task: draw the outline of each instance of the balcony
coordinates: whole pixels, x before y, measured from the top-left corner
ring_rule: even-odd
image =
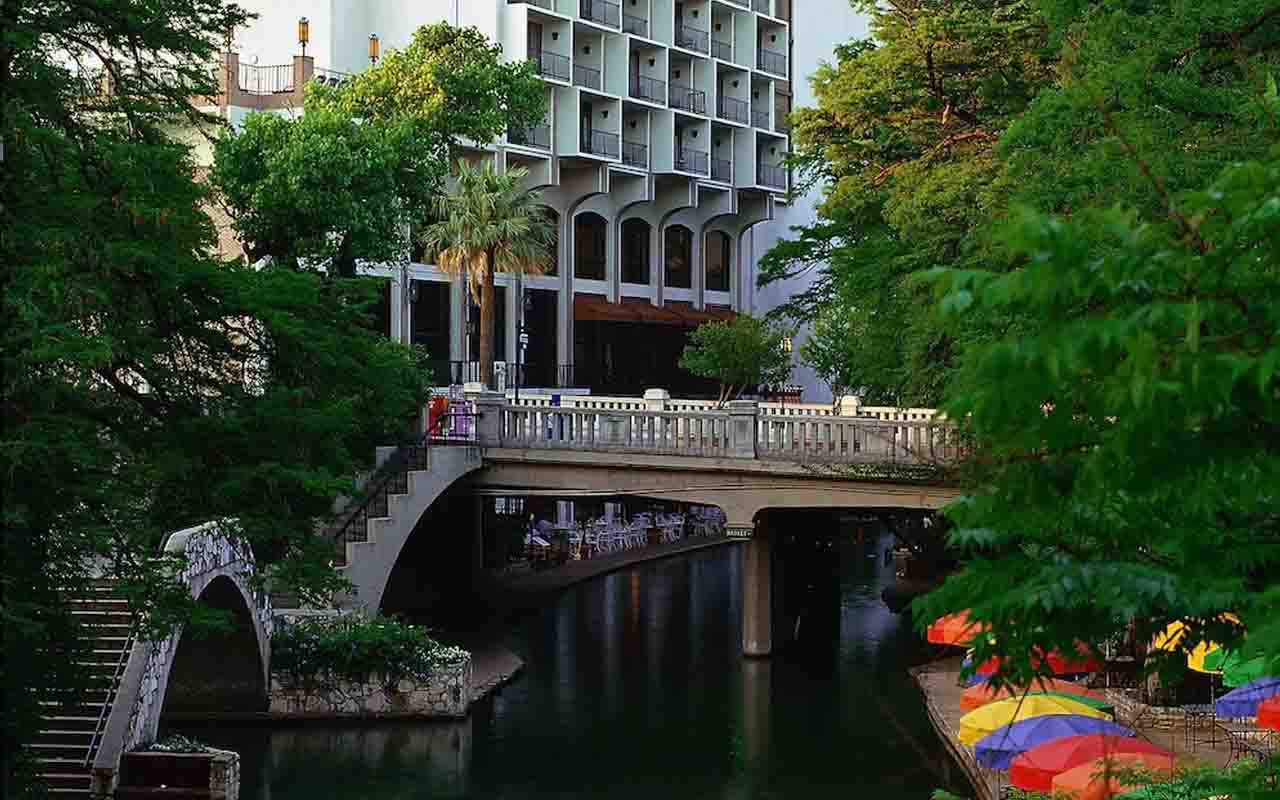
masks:
[[[240,63],[237,77],[239,91],[255,95],[266,95],[290,93],[294,90],[294,68],[292,64],[261,66]]]
[[[600,70],[592,67],[575,63],[573,66],[573,84],[595,90],[600,90],[602,83]]]
[[[570,62],[568,57],[559,54],[546,51],[532,51],[529,59],[534,62],[540,74],[544,76],[563,81],[569,81],[570,75]]]
[[[615,133],[593,129],[582,130],[581,149],[584,153],[618,159],[620,153],[619,144],[620,136]]]
[[[623,13],[622,16],[622,29],[626,32],[637,36],[648,37],[648,21],[641,17]]]
[[[631,79],[630,94],[634,98],[646,100],[661,104],[665,102],[667,94],[665,82],[655,79],[634,74]]]
[[[774,128],[775,131],[782,134],[789,134],[792,127],[787,116],[780,111],[776,122]]]
[[[509,129],[507,138],[510,144],[541,149],[551,149],[551,130],[550,125],[535,125],[522,129],[515,128]]]
[[[751,5],[752,9],[757,12],[772,15],[772,5],[771,0],[752,0]]]
[[[580,0],[580,15],[582,19],[618,28],[620,19],[620,6],[616,3],[605,0]]]
[[[728,183],[732,182],[732,165],[730,161],[726,159],[713,158],[711,161],[711,178],[720,181]]]
[[[717,117],[744,124],[748,123],[749,113],[749,107],[747,102],[734,98],[722,95],[718,97],[717,110]]]
[[[678,170],[705,175],[709,174],[709,153],[677,146],[674,152],[674,167]]]
[[[704,30],[681,24],[677,24],[675,28],[675,45],[705,54],[709,53],[709,33]]]
[[[762,163],[757,165],[758,184],[784,190],[786,186],[786,173],[785,169],[779,166],[770,165]]]
[[[697,114],[706,114],[705,92],[681,84],[671,83],[669,94],[669,102],[672,107]]]
[[[645,144],[623,140],[621,144],[621,157],[624,164],[637,167],[648,168],[647,146]]]
[[[732,61],[732,56],[733,48],[730,42],[712,38],[710,43],[712,57],[726,61]]]
[[[785,55],[771,50],[761,48],[758,52],[757,65],[759,69],[773,74],[785,76],[787,72],[787,61]]]
[[[769,112],[766,110],[751,110],[751,125],[756,128],[769,129]]]

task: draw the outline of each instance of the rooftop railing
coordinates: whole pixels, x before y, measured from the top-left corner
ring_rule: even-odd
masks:
[[[246,64],[239,64],[238,85],[240,90],[249,94],[266,95],[292,92],[294,88],[294,68],[292,64],[261,66]]]

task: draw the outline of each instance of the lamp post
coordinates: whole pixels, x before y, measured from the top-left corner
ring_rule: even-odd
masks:
[[[306,47],[309,42],[309,20],[306,16],[299,18],[297,26],[298,41],[301,47],[302,55],[305,59],[306,53]]]
[[[792,339],[789,335],[783,337],[781,343],[781,351],[786,355],[789,366],[793,347]],[[785,400],[787,392],[787,385],[783,382],[781,394],[781,408],[785,413]]]
[[[380,52],[380,42],[377,34],[370,34],[368,44],[368,54],[371,64],[376,64],[378,60]]]

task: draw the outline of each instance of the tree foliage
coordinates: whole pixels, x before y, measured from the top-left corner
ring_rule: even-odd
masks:
[[[249,541],[262,563],[313,596],[335,586],[331,543],[314,534],[337,492],[349,490],[357,466],[372,460],[374,446],[400,434],[426,391],[407,349],[372,334],[365,323],[371,292],[364,281],[332,280],[277,264],[258,269],[213,257],[214,228],[206,213],[209,197],[186,148],[169,138],[175,126],[212,123],[194,111],[189,98],[216,93],[209,68],[228,30],[246,21],[242,10],[215,0],[185,0],[82,4],[45,0],[4,6],[0,54],[4,156],[0,172],[0,261],[3,277],[3,509],[4,741],[5,797],[19,796],[31,786],[21,755],[37,724],[41,701],[74,698],[81,677],[73,665],[82,638],[68,607],[93,568],[119,584],[138,615],[160,626],[204,620],[173,576],[180,564],[153,558],[165,533],[211,519],[233,519],[226,530]]]
[[[1232,161],[1263,156],[1269,142],[1258,100],[1277,59],[1280,19],[1274,0],[1120,2],[1116,0],[902,0],[889,4],[853,0],[853,7],[871,17],[872,39],[841,47],[835,63],[819,69],[813,80],[818,106],[794,113],[795,163],[810,184],[824,187],[819,219],[773,249],[761,262],[761,283],[808,273],[814,285],[778,312],[800,322],[812,322],[820,307],[841,307],[870,346],[849,352],[868,397],[913,405],[938,403],[965,350],[1036,322],[1001,310],[958,318],[936,314],[935,302],[917,276],[935,267],[1014,270],[1020,263],[1004,246],[999,233],[1016,206],[1069,215],[1089,207],[1120,202],[1149,220],[1161,215],[1167,194],[1199,190]],[[1132,149],[1143,159],[1118,158]],[[1161,180],[1152,182],[1141,164]]]
[[[765,320],[741,314],[731,321],[718,321],[705,323],[694,330],[679,360],[680,367],[698,376],[720,381],[719,405],[750,388],[779,385],[785,382],[791,371],[790,355],[784,351],[783,341],[787,334],[782,328]]]
[[[480,342],[481,382],[492,386],[493,341],[495,320],[495,276],[497,272],[528,275],[547,273],[554,262],[555,231],[538,196],[522,187],[528,171],[517,167],[500,174],[489,160],[478,168],[460,160],[453,190],[438,197],[432,205],[432,222],[422,231],[421,242],[440,268],[452,276],[464,278],[480,307]]]

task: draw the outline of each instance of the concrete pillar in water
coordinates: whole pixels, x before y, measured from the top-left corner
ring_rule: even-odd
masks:
[[[743,653],[749,657],[763,657],[771,654],[773,644],[772,625],[772,585],[771,544],[765,536],[758,532],[746,542],[743,567]]]

